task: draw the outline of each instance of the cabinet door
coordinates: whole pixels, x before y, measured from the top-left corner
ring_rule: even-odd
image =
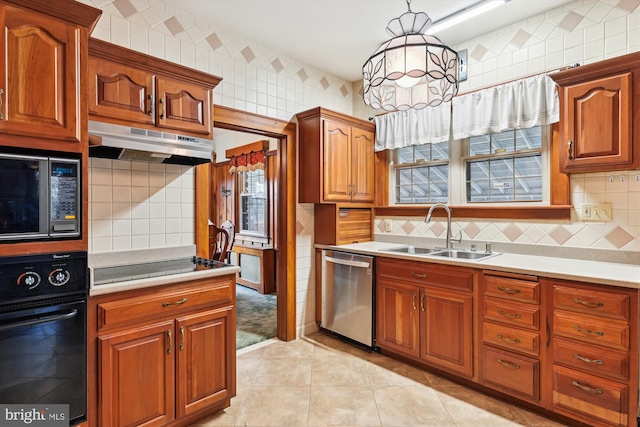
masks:
[[[323,124],[323,139],[324,143],[323,156],[324,186],[323,197],[324,201],[329,202],[350,201],[351,197],[352,185],[350,173],[351,167],[350,150],[351,132],[351,126],[324,119]]]
[[[0,61],[1,103],[0,132],[28,136],[41,137],[49,139],[72,141],[80,141],[80,103],[78,98],[80,91],[79,38],[81,33],[78,27],[32,12],[9,6],[1,6],[4,11],[4,19],[0,40],[3,50]]]
[[[89,111],[91,115],[120,120],[134,124],[154,124],[153,105],[153,74],[99,58],[91,57],[89,61]]]
[[[419,343],[419,313],[417,309],[418,299],[418,287],[407,285],[384,279],[377,278],[376,291],[376,342],[379,347],[397,352],[415,358],[419,357],[420,352]]]
[[[374,171],[375,160],[374,149],[375,138],[373,132],[362,130],[354,127],[352,129],[351,152],[351,160],[350,165],[351,169],[352,193],[352,201],[357,202],[374,202],[374,182],[375,178]]]
[[[230,399],[232,386],[235,376],[235,319],[233,315],[233,307],[223,308],[180,318],[176,322],[178,334],[176,343],[177,363],[177,413],[178,417],[189,414],[220,402]]]
[[[446,290],[423,288],[420,295],[420,304],[421,358],[433,365],[466,376],[471,377],[473,373],[472,304],[472,295],[463,294]]]
[[[100,425],[114,427],[140,425],[144,423],[145,427],[161,426],[174,419],[175,407],[175,361],[174,354],[175,348],[174,325],[172,320],[144,327],[139,327],[123,332],[105,336],[99,338],[99,354],[100,358],[99,383],[101,404],[99,408]]]
[[[562,89],[566,100],[563,121],[566,149],[560,149],[563,160],[562,173],[607,171],[630,168],[633,162],[633,143],[632,98],[632,74],[629,72],[569,86]]]
[[[212,128],[211,109],[211,91],[205,87],[163,77],[157,75],[156,104],[156,125],[159,127],[202,134],[207,136],[211,135]]]

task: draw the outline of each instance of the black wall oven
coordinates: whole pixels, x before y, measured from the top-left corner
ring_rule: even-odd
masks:
[[[59,253],[0,258],[0,404],[69,404],[70,426],[86,420],[86,374],[87,370],[86,319],[88,280],[86,252]]]

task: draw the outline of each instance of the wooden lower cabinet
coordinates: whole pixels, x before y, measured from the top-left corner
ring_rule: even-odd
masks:
[[[538,409],[547,415],[554,414],[566,425],[635,427],[638,408],[639,360],[639,290],[605,286],[513,273],[378,257],[376,263],[376,344],[383,353],[403,358],[458,378],[465,384],[475,383],[480,390]]]
[[[378,258],[376,266],[376,298],[377,304],[376,345],[382,349],[411,358],[428,365],[469,378],[473,376],[473,328],[473,298],[472,271],[468,269],[416,262],[393,260]]]
[[[100,393],[101,399],[100,426],[132,426],[144,424],[148,426],[162,426],[175,419],[175,362],[171,343],[174,332],[173,322],[163,322],[144,327],[138,327],[100,338],[99,350],[100,360]]]
[[[552,355],[549,365],[553,380],[551,410],[589,424],[601,426],[635,426],[638,397],[639,360],[638,355],[638,291],[613,287],[604,288],[584,283],[548,279],[543,282],[548,293],[553,312],[549,319]]]
[[[97,425],[102,427],[135,426],[187,426],[206,416],[229,406],[231,397],[235,395],[235,275],[188,282],[181,285],[171,285],[96,297],[90,300],[91,313],[97,316],[96,356],[97,382]]]
[[[418,358],[420,354],[419,339],[419,313],[417,309],[418,287],[395,282],[378,276],[376,284],[376,302],[377,306],[376,333],[376,344],[381,348],[414,358]]]

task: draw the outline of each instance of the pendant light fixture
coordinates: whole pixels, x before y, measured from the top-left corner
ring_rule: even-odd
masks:
[[[445,45],[436,36],[424,34],[433,22],[424,12],[413,13],[410,6],[411,0],[407,0],[408,12],[390,21],[385,30],[393,37],[381,45],[363,65],[363,96],[365,104],[377,109],[383,109],[387,111],[415,109],[422,109],[428,106],[435,106],[451,100],[458,92],[458,53]]]

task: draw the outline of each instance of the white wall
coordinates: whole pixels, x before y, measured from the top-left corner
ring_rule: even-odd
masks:
[[[640,51],[640,1],[598,0],[578,0],[453,47],[457,50],[467,49],[469,58],[468,67],[469,79],[460,85],[460,93],[577,63],[587,64],[629,53]],[[620,172],[571,175],[571,200],[575,207],[570,221],[482,220],[470,220],[456,221],[462,230],[467,246],[474,240],[538,245],[540,253],[548,249],[559,248],[640,251],[640,170]],[[443,227],[437,226],[432,229],[425,224],[424,216],[417,218],[376,218],[375,232],[379,238],[388,235],[444,238]],[[611,222],[589,223],[578,221],[576,211],[583,202],[608,202],[612,204],[613,216]],[[364,118],[376,114],[360,100],[354,99],[354,115]],[[384,219],[392,219],[393,233],[384,233]],[[361,84],[354,85],[354,98],[361,89]]]
[[[290,121],[296,113],[318,106],[365,118],[376,113],[361,102],[361,82],[346,82],[324,71],[299,63],[260,44],[154,0],[129,0],[135,12],[124,16],[111,0],[80,0],[104,11],[94,32],[94,37],[220,76],[224,79],[214,92],[214,103],[221,105]],[[580,0],[453,47],[469,51],[469,80],[461,85],[461,92],[576,62],[587,63],[640,50],[640,8],[635,0]],[[126,250],[130,247],[159,246],[192,243],[194,234],[189,229],[193,209],[188,195],[193,175],[190,169],[138,171],[144,166],[92,159],[90,203],[90,251]],[[620,173],[580,175],[572,177],[572,194],[575,201],[611,201],[614,205],[614,221],[609,224],[584,224],[577,221],[560,222],[502,221],[470,221],[464,224],[467,237],[482,235],[488,239],[523,239],[529,243],[557,246],[639,250],[640,229],[640,199],[634,173],[627,173],[626,184],[610,185],[609,174],[619,181]],[[314,329],[313,230],[313,205],[297,204],[297,332]],[[393,220],[394,232],[399,236],[425,233],[423,218]],[[165,195],[164,206],[151,195],[163,172],[166,182],[176,182],[171,177],[178,174],[181,191]],[[163,22],[175,16],[185,30],[174,35]],[[256,58],[248,62],[240,51],[249,46]],[[211,45],[208,39],[214,33],[223,44]],[[141,178],[126,184],[127,172]],[[184,204],[179,218],[173,204]],[[164,214],[164,229],[154,218]],[[126,219],[127,208],[117,203],[129,204],[131,220]],[[108,192],[108,179],[119,188]],[[131,193],[131,202],[116,201]],[[382,218],[376,218],[377,231],[381,232]],[[276,58],[283,67],[276,70],[273,63]],[[149,215],[145,217],[145,206],[149,206]]]

